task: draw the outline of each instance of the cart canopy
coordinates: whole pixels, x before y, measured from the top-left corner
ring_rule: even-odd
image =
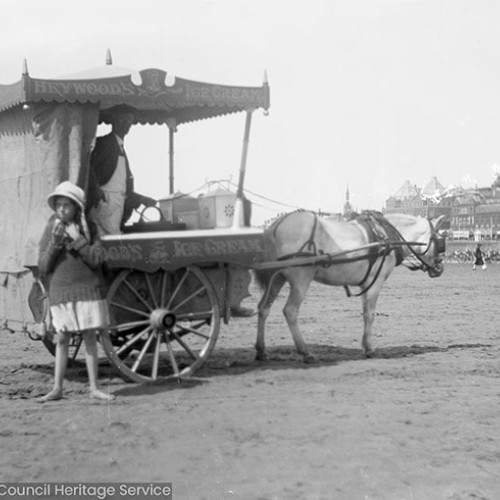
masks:
[[[30,77],[26,69],[20,81],[11,85],[0,85],[0,112],[28,103],[51,103],[96,104],[102,111],[118,105],[128,105],[137,109],[137,122],[142,124],[183,123],[215,117],[250,109],[269,108],[269,87],[266,81],[259,87],[230,86],[200,82],[174,77],[167,77],[166,71],[159,69],[146,69],[139,72],[109,65],[66,77],[54,79],[40,79]],[[106,114],[102,113],[100,120],[107,123]]]
[[[45,200],[59,182],[69,180],[86,189],[90,154],[93,146],[98,123],[109,123],[106,111],[118,105],[127,105],[136,109],[136,124],[166,124],[173,130],[181,124],[258,108],[268,110],[270,99],[269,87],[266,81],[259,87],[227,86],[168,77],[165,71],[158,69],[135,71],[118,68],[109,63],[105,66],[68,77],[49,79],[31,78],[26,67],[19,82],[0,86],[0,283],[7,280],[7,274],[24,272],[27,266],[37,266],[38,244],[50,212]]]

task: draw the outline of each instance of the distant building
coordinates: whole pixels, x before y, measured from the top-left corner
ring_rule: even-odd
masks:
[[[407,180],[397,192],[386,200],[386,205],[384,209],[384,213],[405,213],[410,215],[435,218],[443,214],[449,220],[451,216],[451,200],[447,199],[445,195],[446,191],[444,187],[435,176],[421,189]]]
[[[448,230],[450,237],[483,239],[494,238],[500,238],[500,176],[498,176],[490,187],[467,189],[453,186],[446,188],[434,177],[421,189],[407,180],[396,193],[387,199],[384,213],[406,213],[412,215],[426,217],[430,219],[445,215],[446,224],[442,227]]]

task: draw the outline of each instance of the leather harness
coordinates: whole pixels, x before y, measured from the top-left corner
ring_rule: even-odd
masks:
[[[358,296],[364,294],[374,284],[378,277],[387,256],[394,250],[396,258],[396,266],[398,266],[404,261],[404,251],[402,245],[392,249],[389,243],[403,240],[402,236],[396,228],[384,217],[382,213],[375,211],[364,211],[360,214],[356,214],[350,219],[356,221],[366,231],[368,238],[368,243],[381,243],[380,247],[369,248],[368,255],[354,258],[346,258],[344,262],[351,262],[368,259],[368,268],[366,274],[357,286],[362,286],[368,278],[377,260],[382,256],[382,260],[372,281],[369,286],[359,293],[354,296]],[[294,258],[327,255],[322,249],[317,249],[314,239],[318,222],[318,216],[312,212],[309,213],[314,217],[310,235],[297,252],[279,257],[277,260],[281,261]],[[273,226],[273,234],[275,235],[278,228],[287,216],[285,215]],[[348,286],[344,286],[346,293],[349,297],[353,296],[350,290]],[[321,265],[327,267],[333,264],[327,262]]]

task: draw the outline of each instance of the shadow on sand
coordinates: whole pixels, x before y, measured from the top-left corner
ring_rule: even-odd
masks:
[[[170,391],[187,390],[210,382],[210,379],[219,376],[238,375],[246,373],[270,370],[284,370],[295,369],[306,370],[337,365],[344,362],[355,361],[362,362],[366,359],[360,348],[349,348],[320,344],[310,344],[310,348],[316,358],[316,363],[304,363],[301,356],[297,353],[293,345],[268,348],[268,361],[256,361],[254,348],[215,349],[208,361],[192,377],[183,379],[165,379],[145,384],[140,384],[124,381],[119,371],[105,358],[101,358],[99,368],[99,378],[103,385],[108,387],[114,395],[131,397],[145,395],[153,395]],[[54,362],[41,364],[22,364],[18,367],[0,371],[3,386],[7,387],[11,384],[18,383],[17,392],[33,392],[31,385],[47,384],[53,377]],[[459,349],[468,350],[472,349],[489,348],[490,344],[467,343],[444,346],[418,345],[383,347],[375,350],[374,359],[395,359],[423,355],[430,353],[443,352]],[[66,378],[69,385],[73,385],[73,392],[85,392],[88,381],[85,365],[83,363],[67,367]],[[14,396],[7,391],[5,395]],[[16,397],[24,397],[21,393]]]
[[[349,348],[320,344],[308,344],[316,359],[315,363],[305,363],[297,352],[294,346],[281,346],[267,349],[268,361],[255,361],[255,350],[247,348],[227,349],[215,351],[207,362],[196,374],[201,377],[221,376],[231,374],[235,375],[253,371],[266,370],[300,369],[304,370],[337,365],[343,362],[359,360],[361,362],[367,359],[360,348]],[[471,349],[492,347],[488,344],[453,344],[445,347],[441,346],[419,345],[409,345],[378,348],[370,359],[393,359],[423,355],[428,353],[445,352],[454,349]]]

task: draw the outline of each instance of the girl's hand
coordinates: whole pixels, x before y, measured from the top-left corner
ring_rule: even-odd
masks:
[[[57,247],[61,247],[63,246],[66,235],[65,234],[65,227],[64,223],[60,220],[56,219],[53,226],[52,231],[52,243]]]
[[[67,250],[69,251],[73,250],[75,251],[79,251],[89,243],[86,238],[82,235],[79,234],[75,239],[68,240],[66,244],[65,245]]]
[[[72,240],[77,240],[80,236],[80,232],[78,227],[76,223],[71,223],[66,226],[65,231],[67,236]]]

